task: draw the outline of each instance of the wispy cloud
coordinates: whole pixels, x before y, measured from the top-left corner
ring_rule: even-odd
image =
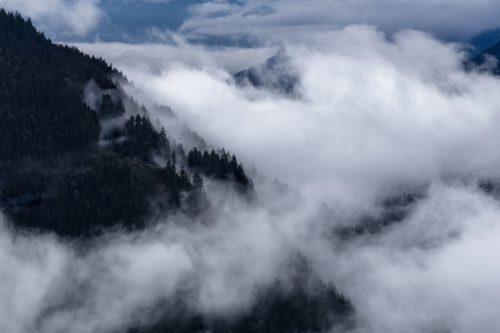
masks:
[[[197,46],[197,53],[212,61],[192,61],[190,45],[179,44],[176,56],[167,63],[157,63],[155,71],[133,64],[132,59],[147,63],[149,45],[134,46],[145,51],[128,56],[111,45],[84,45],[87,50],[110,59],[131,78],[142,91],[137,97],[171,105],[181,118],[212,143],[229,148],[257,170],[256,187],[260,201],[257,206],[245,207],[224,196],[211,198],[222,205],[215,209],[219,228],[212,229],[211,235],[224,235],[219,252],[212,249],[199,252],[212,254],[221,260],[210,259],[217,280],[204,280],[208,288],[197,301],[205,310],[215,307],[205,297],[221,290],[226,296],[282,276],[281,265],[289,253],[300,252],[312,263],[315,272],[325,281],[332,281],[354,304],[358,317],[358,332],[405,332],[440,331],[469,332],[479,328],[486,331],[499,330],[495,312],[500,294],[500,271],[488,260],[498,252],[500,206],[498,201],[476,189],[478,179],[499,177],[500,152],[498,148],[500,119],[499,80],[489,75],[464,71],[462,64],[464,55],[459,45],[443,43],[425,34],[413,31],[400,32],[390,38],[372,27],[352,26],[340,30],[308,32],[282,39],[284,48],[300,79],[301,97],[292,99],[264,90],[236,86],[223,66],[218,65],[211,51]],[[417,202],[413,211],[400,222],[377,235],[356,238],[348,243],[331,235],[338,225],[352,223],[365,213],[376,214],[376,203],[391,195],[423,188],[425,197]],[[222,297],[216,308],[224,309],[233,304],[234,298]],[[273,178],[288,183],[288,190],[273,186]],[[205,234],[194,232],[185,239],[190,242]],[[241,261],[257,267],[255,271],[247,272]],[[242,273],[242,280],[233,280],[235,271]]]
[[[171,106],[190,121],[191,126],[216,145],[227,146],[271,178],[279,178],[298,187],[319,193],[318,185],[344,199],[347,192],[356,191],[367,194],[367,185],[377,183],[376,188],[392,183],[431,180],[442,176],[493,172],[500,156],[496,148],[495,124],[498,120],[498,99],[494,93],[499,81],[491,76],[465,72],[462,67],[464,56],[459,45],[442,43],[424,34],[410,31],[401,33],[389,41],[384,34],[370,27],[355,26],[337,31],[297,35],[285,40],[285,47],[300,77],[303,99],[291,100],[270,95],[264,91],[242,90],[227,82],[228,74],[219,68],[198,62],[182,66],[183,53],[189,63],[190,46],[178,50],[176,66],[170,63],[153,73],[132,63],[130,56],[139,64],[150,58],[145,52],[141,62],[139,53],[114,52],[111,46],[93,45],[98,55],[107,56],[156,101]],[[214,58],[209,53],[197,48],[198,57]],[[329,173],[337,176],[323,179]],[[85,48],[92,50],[92,43]],[[146,44],[144,50],[152,49]]]
[[[500,11],[500,2],[493,0],[472,1],[456,0],[444,0],[440,1],[430,0],[417,1],[409,0],[384,0],[380,1],[360,0],[348,0],[344,1],[334,0],[280,0],[276,1],[248,0],[243,2],[223,1],[208,1],[192,7],[192,16],[186,20],[180,30],[190,33],[220,35],[233,34],[255,34],[269,37],[278,34],[292,34],[298,30],[340,27],[352,24],[368,24],[375,25],[388,33],[403,29],[416,29],[426,31],[442,37],[457,38],[466,38],[490,28],[500,26],[496,13]]]
[[[103,13],[99,6],[99,0],[52,0],[42,1],[20,0],[0,0],[0,6],[11,11],[17,11],[23,15],[32,18],[40,26],[49,30],[63,29],[64,34],[81,36],[86,34],[98,25],[99,21],[103,16]]]
[[[333,284],[355,304],[358,320],[357,332],[393,333],[499,331],[498,310],[500,295],[500,268],[493,262],[500,245],[500,202],[476,189],[479,178],[499,178],[500,80],[492,76],[462,69],[464,54],[460,45],[443,43],[426,34],[414,31],[401,31],[389,37],[380,30],[363,24],[337,30],[306,21],[300,30],[296,24],[297,8],[305,10],[304,19],[318,15],[342,3],[321,1],[296,1],[296,8],[277,25],[284,2],[266,2],[269,8],[214,2],[195,8],[197,17],[185,24],[185,30],[223,32],[216,24],[236,22],[231,32],[249,32],[265,36],[276,33],[300,81],[300,98],[288,98],[260,88],[235,86],[230,72],[262,62],[275,49],[208,48],[184,42],[176,36],[174,45],[79,44],[81,48],[112,61],[137,85],[127,89],[141,102],[151,101],[172,106],[180,118],[214,145],[228,148],[250,167],[255,167],[257,202],[247,203],[218,183],[207,182],[206,192],[213,205],[204,224],[177,216],[160,219],[162,223],[139,233],[112,233],[84,247],[51,236],[19,235],[0,223],[0,267],[10,268],[0,272],[0,329],[7,332],[94,332],[121,331],[148,318],[158,304],[165,306],[182,291],[191,308],[207,314],[244,310],[253,300],[255,289],[287,278],[286,262],[291,255],[301,253],[311,264],[313,274]],[[335,236],[336,227],[358,222],[365,214],[378,214],[378,203],[389,196],[424,188],[425,195],[402,221],[375,234],[346,241]],[[479,2],[476,6],[494,6],[494,2]],[[155,115],[162,121],[168,121],[159,110]],[[462,9],[473,4],[453,2]],[[289,26],[297,27],[291,34],[283,31]],[[201,24],[210,16],[210,25]],[[446,9],[452,2],[441,2]],[[316,3],[317,9],[305,8]]]

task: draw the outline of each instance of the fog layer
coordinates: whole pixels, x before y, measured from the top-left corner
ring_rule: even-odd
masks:
[[[488,75],[463,71],[463,54],[459,45],[445,44],[417,31],[404,31],[389,39],[375,28],[355,25],[342,30],[308,34],[303,40],[299,35],[283,40],[282,46],[300,79],[299,96],[286,96],[248,86],[242,87],[235,84],[223,61],[242,50],[216,50],[225,57],[214,57],[213,50],[196,49],[206,61],[190,60],[191,45],[178,45],[177,58],[149,67],[148,45],[130,47],[144,50],[132,53],[116,52],[116,44],[79,45],[84,49],[106,57],[128,76],[138,89],[127,88],[139,101],[151,101],[171,106],[182,120],[214,146],[222,146],[237,154],[248,169],[253,167],[257,201],[249,204],[217,183],[207,182],[207,193],[214,206],[204,218],[214,223],[185,223],[183,216],[171,216],[158,225],[136,234],[113,233],[84,248],[50,236],[20,235],[3,228],[0,239],[0,267],[4,267],[0,292],[0,330],[11,332],[106,332],[120,329],[154,315],[157,304],[166,304],[180,295],[194,308],[206,314],[242,312],[252,303],[256,288],[287,279],[287,262],[298,253],[311,263],[312,273],[333,284],[355,305],[358,332],[496,332],[500,328],[495,311],[500,298],[500,269],[494,264],[500,237],[500,207],[495,198],[478,189],[478,180],[499,177],[500,80]],[[380,201],[405,192],[419,192],[422,196],[403,220],[375,234],[344,239],[335,235],[337,227],[357,223],[364,214],[377,215]],[[169,119],[159,111],[154,115],[162,121]],[[248,50],[260,55],[263,50]]]

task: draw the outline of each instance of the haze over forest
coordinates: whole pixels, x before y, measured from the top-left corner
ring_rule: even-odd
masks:
[[[164,333],[315,333],[441,333],[500,332],[500,268],[496,259],[500,244],[500,1],[479,1],[255,0],[0,0],[0,332],[13,333]]]

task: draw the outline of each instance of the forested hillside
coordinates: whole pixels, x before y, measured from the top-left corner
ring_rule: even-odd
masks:
[[[245,200],[254,201],[253,182],[235,156],[223,150],[195,147],[188,151],[163,128],[157,128],[146,109],[125,93],[120,84],[127,79],[101,59],[88,56],[73,48],[53,43],[20,16],[0,10],[0,167],[0,205],[15,230],[28,230],[33,233],[48,232],[84,242],[111,230],[131,231],[145,229],[154,217],[178,214],[185,216],[184,223],[196,223],[194,218],[210,209],[210,202],[203,184],[209,179],[230,187]],[[231,319],[226,316],[206,316],[188,309],[189,304],[183,299],[156,309],[157,319],[131,329],[130,332],[316,332],[351,324],[349,320],[354,311],[350,302],[338,293],[335,287],[311,276],[305,262],[301,265],[292,264],[288,275],[294,282],[290,287],[278,281],[274,284],[257,290],[255,306]],[[93,89],[94,103],[87,102],[86,89]]]
[[[473,60],[477,64],[483,64],[486,62],[491,63],[492,66],[493,64],[493,73],[496,75],[500,75],[500,43],[497,43],[497,44],[489,48],[484,51]]]
[[[245,193],[252,190],[252,182],[234,156],[230,156],[223,152],[204,152],[203,159],[195,163],[187,157],[181,143],[170,144],[168,133],[153,126],[147,111],[123,92],[119,82],[126,79],[103,60],[85,55],[75,48],[53,43],[20,16],[0,10],[0,17],[0,167],[0,204],[16,226],[52,231],[61,235],[74,237],[89,236],[115,226],[131,229],[144,226],[153,211],[167,214],[179,210],[190,213],[200,213],[200,201],[207,202],[203,196],[203,175],[232,183]],[[85,101],[85,87],[91,82],[100,99],[96,105],[90,106]],[[155,157],[166,161],[162,166],[154,162]],[[201,152],[195,149],[188,156],[196,156]],[[130,110],[125,110],[125,102]]]
[[[99,135],[99,122],[95,113],[82,102],[82,86],[92,79],[103,89],[116,88],[110,77],[117,73],[102,60],[86,56],[77,50],[66,46],[55,45],[20,16],[8,14],[1,9],[0,14],[0,107],[0,139],[3,143],[0,147],[0,160],[13,160],[25,156],[40,157],[87,148],[95,144]]]
[[[270,288],[260,291],[255,305],[245,313],[235,318],[209,317],[187,311],[180,301],[174,311],[163,316],[162,320],[153,325],[131,329],[128,333],[200,333],[204,332],[223,333],[227,332],[242,333],[310,332],[325,332],[331,330],[336,330],[340,332],[347,332],[353,328],[353,308],[349,301],[342,296],[338,294],[334,286],[325,284],[320,281],[310,281],[298,279],[293,286],[285,286],[277,283]],[[305,287],[308,283],[312,285],[311,291]]]

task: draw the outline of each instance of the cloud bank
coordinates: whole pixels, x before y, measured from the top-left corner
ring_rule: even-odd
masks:
[[[272,212],[272,226],[290,226],[272,230],[258,230],[259,236],[272,239],[273,244],[284,237],[313,263],[315,271],[326,281],[333,281],[354,304],[358,319],[357,332],[469,332],[478,328],[491,333],[499,329],[494,311],[500,291],[499,271],[490,263],[498,248],[499,226],[499,201],[477,189],[478,180],[499,178],[500,156],[497,129],[500,124],[499,79],[489,75],[463,70],[464,51],[459,44],[446,44],[417,31],[400,32],[389,38],[378,30],[368,26],[351,26],[343,29],[311,33],[284,39],[283,47],[300,78],[300,98],[291,98],[261,89],[236,86],[225,68],[211,62],[183,61],[182,46],[171,62],[155,72],[126,61],[126,53],[115,53],[112,45],[85,45],[85,49],[106,57],[126,73],[142,91],[137,97],[169,105],[195,130],[214,144],[227,147],[258,172],[257,187],[263,210],[236,210],[230,213],[247,221],[264,221],[266,212]],[[331,236],[336,227],[358,221],[365,214],[377,214],[377,203],[391,195],[420,190],[425,195],[402,221],[379,234],[363,236],[347,241]],[[291,190],[277,193],[271,184],[274,178],[289,185]],[[214,59],[208,50],[203,55]]]
[[[310,212],[304,207],[299,217],[296,210],[286,214],[288,222],[282,224],[270,206],[249,206],[248,202],[240,201],[235,193],[227,192],[217,184],[208,183],[214,207],[211,223],[205,225],[199,221],[186,221],[186,217],[174,216],[144,231],[128,234],[117,232],[88,243],[72,243],[50,236],[13,234],[2,219],[0,242],[0,264],[9,270],[2,270],[0,293],[0,330],[10,332],[113,332],[125,330],[130,327],[152,322],[156,316],[174,312],[185,307],[208,316],[215,315],[226,317],[238,314],[251,306],[259,290],[276,282],[288,280],[286,265],[302,243],[299,238],[304,237],[307,230],[301,222]]]
[[[313,273],[325,281],[334,283],[356,308],[356,332],[496,332],[499,328],[496,312],[500,293],[500,271],[494,263],[500,236],[500,206],[498,200],[478,189],[478,180],[499,178],[500,79],[488,75],[462,69],[463,51],[458,44],[446,44],[418,31],[403,31],[389,38],[374,27],[350,26],[340,30],[306,32],[282,40],[283,47],[300,79],[300,96],[289,97],[253,87],[235,85],[229,71],[254,64],[270,50],[210,49],[179,43],[175,46],[106,44],[80,44],[83,49],[110,60],[134,82],[136,88],[126,87],[140,102],[151,101],[171,106],[181,119],[215,146],[223,146],[237,154],[247,167],[254,167],[257,202],[247,203],[217,183],[207,182],[207,194],[214,205],[204,218],[211,223],[187,223],[179,216],[160,219],[161,223],[137,234],[110,234],[86,247],[49,236],[19,235],[4,227],[0,235],[0,267],[11,267],[0,274],[0,332],[114,332],[147,319],[158,304],[168,304],[182,292],[190,306],[207,314],[243,311],[254,301],[255,289],[287,278],[286,261],[299,252],[311,265]],[[358,223],[364,216],[380,214],[380,202],[392,196],[416,191],[423,195],[401,221],[374,234],[345,239],[336,234],[337,228]],[[165,123],[169,119],[159,111],[154,115]],[[239,62],[231,58],[249,51]]]
[[[46,0],[42,1],[20,0],[0,0],[0,7],[10,11],[16,11],[27,17],[31,18],[43,29],[56,31],[63,28],[64,34],[80,36],[85,35],[94,28],[96,27],[103,15],[103,13],[99,6],[99,0]]]
[[[179,1],[163,0],[125,0],[115,1],[85,0],[51,0],[47,1],[11,0],[1,0],[0,6],[33,18],[42,29],[67,41],[85,39],[91,32],[96,31],[90,38],[94,39],[101,36],[110,40],[146,41],[148,37],[146,31],[154,28],[172,30],[200,40],[208,36],[217,38],[204,41],[211,43],[222,37],[232,37],[221,41],[234,43],[240,36],[252,36],[251,41],[267,42],[271,39],[280,40],[284,34],[288,37],[308,31],[336,29],[355,24],[367,24],[376,26],[386,33],[392,33],[404,29],[414,29],[424,31],[446,39],[459,40],[467,40],[485,31],[499,27],[497,14],[500,10],[500,4],[495,0],[466,1],[462,0],[383,0],[374,2],[369,0],[247,0],[243,1],[227,0],[206,1],[202,0]]]
[[[464,39],[499,25],[496,13],[500,11],[500,2],[493,0],[470,1],[458,0],[425,0],[421,1],[405,0],[384,0],[380,1],[362,0],[306,0],[281,0],[275,1],[249,0],[240,2],[226,1],[208,1],[192,7],[192,15],[184,23],[180,30],[189,33],[221,35],[234,34],[248,34],[268,37],[286,35],[290,36],[296,33],[311,30],[338,28],[353,24],[372,24],[389,33],[404,29],[416,29],[429,32],[442,37]]]
[[[277,96],[263,90],[242,89],[231,83],[229,74],[221,67],[206,65],[210,62],[190,61],[190,49],[177,53],[178,59],[153,72],[130,62],[127,55],[134,54],[134,59],[141,58],[138,53],[120,52],[112,45],[81,45],[89,52],[93,47],[97,55],[106,56],[129,76],[152,100],[171,106],[200,134],[216,145],[228,147],[270,179],[276,178],[312,194],[321,193],[321,199],[343,200],[347,197],[369,196],[397,185],[425,183],[448,177],[464,177],[471,174],[481,177],[495,176],[500,156],[496,143],[500,99],[493,92],[498,89],[498,79],[489,76],[465,72],[462,67],[464,56],[459,44],[444,44],[422,33],[411,31],[399,33],[391,40],[372,27],[354,26],[342,30],[309,35],[308,39],[300,43],[292,41],[284,46],[300,76],[302,98],[294,100]],[[200,58],[212,56],[197,49]],[[143,50],[151,50],[152,46],[144,45]],[[148,61],[136,60],[139,65]],[[182,65],[183,57],[188,64]]]

